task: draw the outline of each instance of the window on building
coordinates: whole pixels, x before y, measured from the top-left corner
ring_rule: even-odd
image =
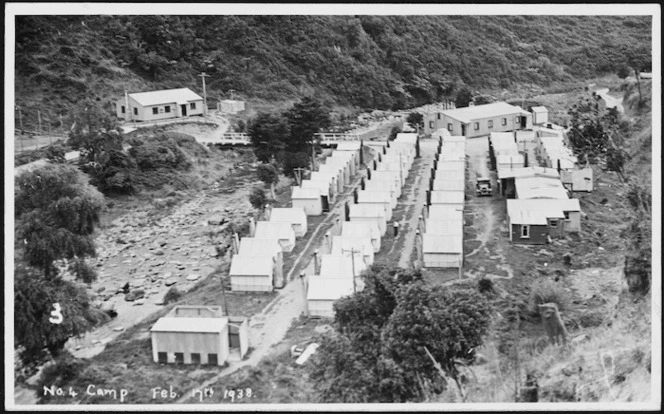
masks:
[[[152,111],[153,115],[157,115],[158,113],[158,109],[159,108],[156,107],[152,108]]]
[[[213,365],[218,365],[217,353],[212,353],[210,354],[208,354],[208,364]]]
[[[474,128],[475,130],[479,130],[480,129],[479,122],[475,122],[474,124]]]
[[[434,121],[430,121],[429,124],[429,128],[432,129],[434,128]]]
[[[488,123],[488,128],[493,128],[493,120],[489,120]]]
[[[515,117],[515,122],[518,123],[520,123],[520,117],[518,116]]]
[[[200,364],[201,362],[201,357],[200,353],[191,353],[191,360],[193,364]]]
[[[122,106],[121,107],[121,113],[124,114],[126,113],[126,110],[124,105]]]
[[[439,112],[437,115],[437,119],[440,120],[441,119],[441,115]]]
[[[453,131],[453,125],[452,123],[448,123],[447,126],[447,130],[451,132]]]
[[[505,126],[507,125],[507,118],[503,117],[502,120],[502,125]]]
[[[570,220],[569,212],[565,211],[564,214],[565,220]]]
[[[550,220],[550,227],[558,227],[558,221],[557,219],[554,219]]]
[[[138,115],[138,110],[137,108],[133,108],[134,115]]]
[[[524,238],[529,238],[529,234],[530,226],[528,225],[522,225],[521,228],[521,237]]]
[[[170,113],[170,106],[165,106],[164,109],[166,113]]]
[[[196,104],[197,103],[194,102],[190,103],[190,109],[196,109]]]
[[[175,363],[178,364],[184,364],[184,353],[180,352],[176,352],[175,355]]]
[[[165,352],[158,352],[158,363],[166,364],[168,362],[167,359],[167,353]]]

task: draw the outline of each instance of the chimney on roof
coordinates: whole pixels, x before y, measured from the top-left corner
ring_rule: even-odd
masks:
[[[329,253],[330,251],[331,253],[331,239],[329,231],[327,232],[326,232],[324,240],[324,245]]]
[[[233,239],[234,254],[238,254],[239,252],[239,246],[240,242],[239,240],[239,236],[237,232],[234,232],[233,235],[232,239]]]
[[[316,249],[313,254],[314,264],[314,274],[319,275],[320,273],[320,258],[319,251],[320,250]]]

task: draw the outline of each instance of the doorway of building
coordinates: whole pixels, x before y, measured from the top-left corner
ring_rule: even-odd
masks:
[[[182,104],[181,107],[181,116],[187,116],[187,106],[186,104]]]
[[[521,116],[521,128],[524,129],[526,128],[527,124],[527,117],[525,116]]]
[[[461,125],[461,135],[464,136],[466,135],[466,127],[465,125]]]

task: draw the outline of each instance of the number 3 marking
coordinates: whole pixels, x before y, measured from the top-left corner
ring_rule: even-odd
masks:
[[[63,319],[63,316],[61,312],[61,308],[59,304],[60,303],[54,303],[53,306],[55,310],[51,312],[51,314],[52,318],[49,318],[49,322],[53,323],[54,324],[58,324],[62,323]]]

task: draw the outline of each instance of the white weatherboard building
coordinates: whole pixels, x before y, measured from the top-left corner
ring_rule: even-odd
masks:
[[[139,121],[152,121],[164,119],[187,117],[204,114],[204,101],[202,97],[187,88],[145,92],[131,93],[121,98],[116,101],[116,113],[118,117],[126,120]]]
[[[532,120],[533,118],[532,123],[535,125],[540,125],[548,123],[548,110],[546,107],[542,106],[535,106],[531,108],[532,114],[533,112]]]
[[[238,255],[233,256],[229,273],[231,280],[231,287],[233,291],[272,291],[274,284],[275,268],[277,264],[274,258],[268,255],[254,256]]]
[[[532,114],[518,106],[513,106],[502,101],[484,105],[479,105],[433,112],[425,115],[424,120],[424,134],[430,134],[442,128],[447,129],[452,135],[465,137],[469,138],[488,135],[492,132],[509,131],[532,128]]]
[[[269,221],[274,222],[287,222],[291,224],[295,233],[296,237],[303,237],[307,231],[307,216],[302,207],[294,207],[292,208],[273,208],[270,210]]]
[[[265,238],[278,239],[283,251],[286,252],[291,252],[295,244],[295,240],[296,238],[295,233],[291,224],[287,222],[276,222],[260,221],[256,223],[256,229],[254,237],[261,238]]]
[[[152,347],[153,361],[157,363],[196,364],[224,365],[229,355],[229,318],[222,315],[220,307],[176,307],[166,316],[160,318],[150,329]],[[191,312],[192,308],[197,308],[198,312]]]

